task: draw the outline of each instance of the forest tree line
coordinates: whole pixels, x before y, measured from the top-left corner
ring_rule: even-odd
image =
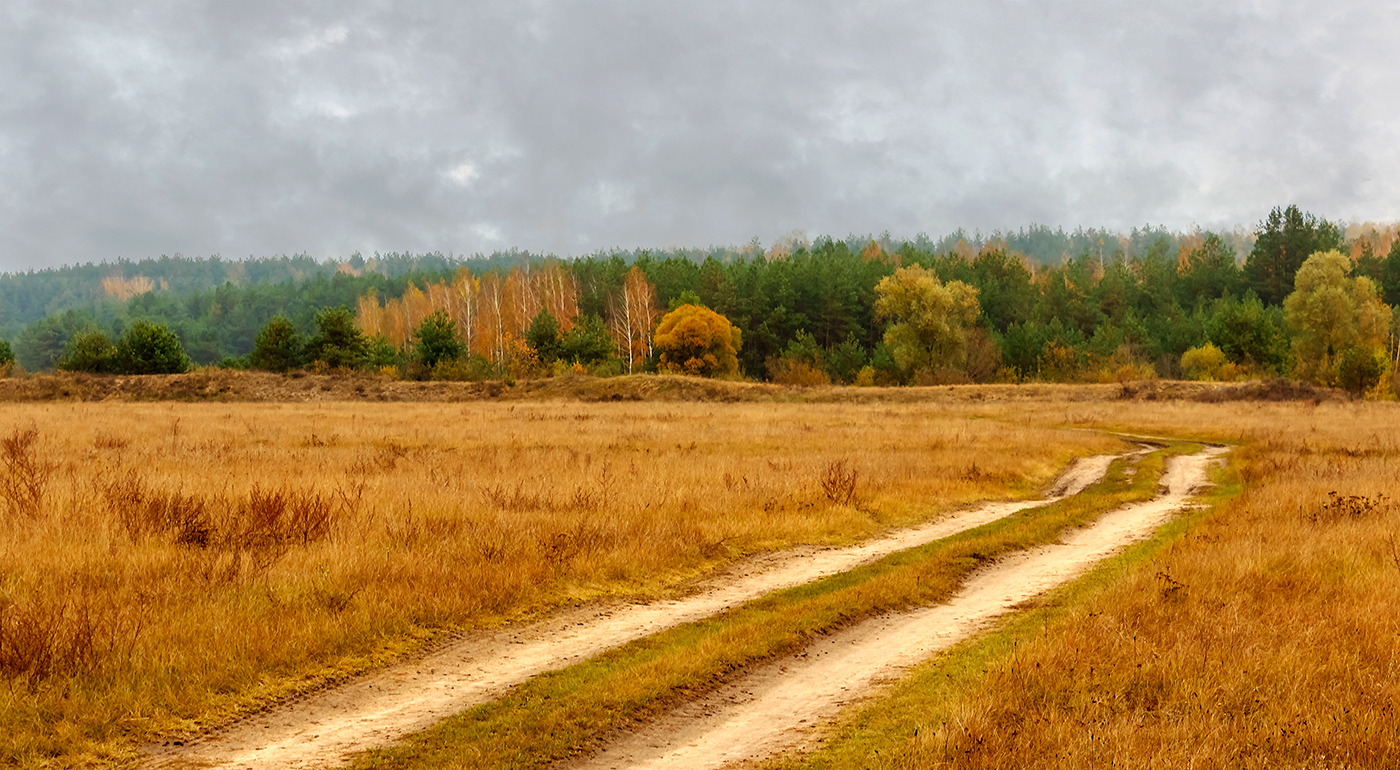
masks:
[[[107,275],[107,301],[47,315],[24,326],[14,337],[14,353],[29,370],[57,367],[75,334],[96,328],[115,341],[136,320],[165,325],[197,364],[257,366],[258,338],[275,316],[282,333],[303,347],[324,330],[327,310],[339,308],[361,337],[357,355],[340,363],[413,377],[475,378],[572,368],[601,374],[656,369],[664,363],[653,338],[667,313],[688,305],[707,309],[731,324],[736,333],[735,374],[755,379],[794,382],[887,383],[1052,380],[1059,381],[1192,376],[1222,378],[1300,374],[1324,381],[1337,375],[1312,371],[1298,356],[1302,330],[1286,306],[1306,259],[1330,251],[1345,256],[1346,281],[1365,278],[1387,315],[1382,341],[1366,338],[1382,363],[1394,367],[1394,307],[1400,304],[1400,242],[1391,226],[1349,234],[1343,227],[1290,207],[1273,210],[1250,234],[1248,254],[1239,254],[1240,233],[1182,235],[1147,229],[1123,235],[1022,230],[1016,237],[960,237],[954,242],[790,238],[767,249],[612,253],[566,261],[515,252],[486,262],[392,256],[397,272],[385,269],[383,256],[312,270],[299,279],[224,284],[184,294]],[[917,364],[890,334],[901,321],[886,296],[914,268],[933,284],[918,284],[929,298],[965,286],[976,307],[948,351]],[[1054,264],[1039,262],[1011,243],[1032,244],[1079,248]],[[424,355],[423,332],[443,337],[452,356]],[[310,365],[318,359],[297,357],[295,365]]]

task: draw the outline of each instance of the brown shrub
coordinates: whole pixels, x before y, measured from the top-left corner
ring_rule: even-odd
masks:
[[[139,606],[121,606],[107,593],[68,584],[62,590],[41,592],[20,601],[0,599],[0,678],[23,681],[32,690],[51,677],[89,674],[105,664],[128,657],[145,624],[144,609]]]
[[[827,373],[806,361],[793,359],[785,357],[776,357],[767,359],[766,365],[772,382],[776,384],[794,386],[805,386],[809,387],[831,385],[831,380]]]
[[[849,505],[855,500],[858,475],[858,471],[843,459],[834,461],[828,464],[822,473],[819,482],[821,488],[824,495],[830,502],[840,505]]]

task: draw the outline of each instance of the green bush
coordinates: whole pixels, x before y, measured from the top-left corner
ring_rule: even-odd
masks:
[[[305,361],[321,361],[326,367],[354,369],[360,368],[366,364],[369,345],[362,332],[355,326],[353,315],[344,306],[322,309],[315,317],[317,331],[307,343],[305,351]]]
[[[826,367],[828,372],[834,380],[847,383],[854,382],[861,371],[867,366],[868,358],[865,350],[854,332],[849,332],[844,341],[832,348],[827,356]]]
[[[96,373],[113,373],[119,371],[117,356],[117,349],[107,334],[96,328],[88,327],[77,332],[69,339],[55,365],[60,371]]]
[[[405,357],[399,349],[394,347],[384,335],[377,334],[366,342],[365,364],[369,368],[382,371],[387,368],[396,368],[401,365]]]
[[[602,378],[620,376],[623,372],[622,360],[614,357],[599,362],[589,367],[588,372],[590,376]]]
[[[526,332],[525,337],[526,342],[536,354],[542,363],[550,363],[561,358],[560,327],[556,318],[546,310],[541,310],[533,320]]]
[[[249,356],[225,356],[214,365],[218,368],[226,370],[247,370],[253,368]]]
[[[1378,386],[1384,378],[1388,367],[1388,362],[1385,356],[1378,351],[1361,347],[1354,347],[1346,350],[1342,355],[1338,371],[1339,384],[1355,398]]]
[[[301,337],[292,322],[284,316],[276,315],[260,330],[255,339],[255,346],[250,358],[251,364],[256,368],[274,372],[284,372],[302,366],[303,345]]]
[[[439,309],[428,315],[421,323],[415,332],[415,354],[425,369],[431,371],[441,362],[454,360],[460,357],[466,349],[455,323],[444,310]]]
[[[491,364],[485,357],[478,354],[472,354],[453,359],[440,361],[431,370],[428,377],[436,381],[479,381],[493,378],[498,375],[497,367]]]
[[[588,366],[592,366],[605,361],[613,356],[616,349],[616,345],[603,320],[597,315],[586,315],[581,317],[576,325],[562,337],[559,343],[560,358]]]
[[[132,323],[121,336],[116,346],[117,371],[126,374],[167,374],[182,373],[190,370],[192,363],[178,337],[163,324],[155,324],[141,320]]]

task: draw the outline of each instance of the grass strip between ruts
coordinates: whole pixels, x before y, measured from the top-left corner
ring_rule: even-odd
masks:
[[[877,562],[797,587],[777,591],[710,618],[678,626],[619,647],[590,660],[531,678],[507,697],[466,710],[391,747],[364,752],[353,761],[356,768],[535,768],[585,752],[596,737],[659,713],[678,700],[710,688],[732,672],[756,662],[797,652],[814,636],[827,634],[864,618],[948,599],[972,571],[1004,554],[1054,541],[1065,528],[1086,525],[1110,510],[1154,497],[1167,456],[1197,451],[1198,444],[1178,444],[1140,456],[1132,473],[1129,458],[1114,461],[1103,481],[1072,498],[1024,511],[935,542],[884,557]]]
[[[840,722],[813,753],[774,758],[761,764],[769,770],[868,770],[877,756],[899,766],[898,758],[910,743],[954,718],[969,698],[977,693],[989,670],[1015,652],[1019,646],[1054,630],[1058,624],[1071,621],[1074,611],[1092,600],[1129,571],[1152,568],[1155,557],[1244,490],[1237,475],[1237,458],[1217,475],[1215,487],[1203,497],[1204,508],[1169,521],[1152,537],[1102,561],[1085,574],[1047,594],[1036,608],[1006,615],[996,627],[957,644],[909,672],[888,694],[864,705]]]

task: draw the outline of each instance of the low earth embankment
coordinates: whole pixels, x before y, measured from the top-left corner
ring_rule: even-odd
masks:
[[[464,382],[415,382],[368,374],[275,373],[204,368],[187,374],[126,376],[62,373],[0,379],[0,402],[98,401],[130,401],[317,403],[340,402],[448,402],[546,400],[568,400],[590,402],[633,401],[903,403],[941,402],[945,403],[1027,401],[1184,400],[1210,402],[1239,401],[1305,401],[1346,400],[1342,392],[1281,379],[1234,383],[1216,383],[1157,380],[1098,385],[1038,383],[912,387],[802,387],[649,374],[602,378],[572,375],[523,381],[509,386],[500,381]]]

